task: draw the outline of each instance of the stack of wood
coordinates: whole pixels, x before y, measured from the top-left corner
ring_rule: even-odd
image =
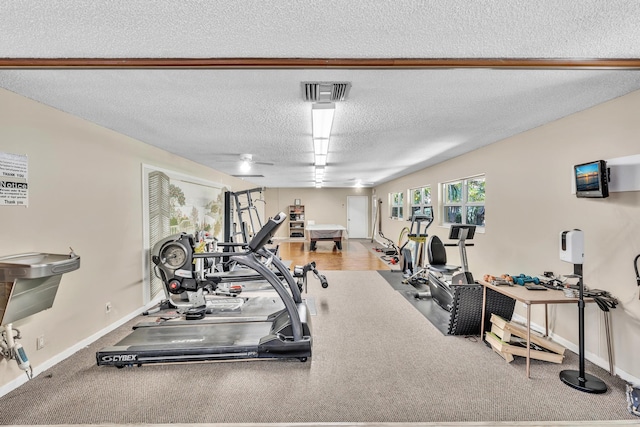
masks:
[[[490,320],[492,324],[490,332],[486,332],[485,337],[486,341],[491,345],[495,352],[499,354],[508,362],[514,361],[514,356],[527,357],[527,351],[526,344],[527,332],[526,327],[513,322],[510,322],[492,313]],[[530,358],[554,363],[563,363],[565,348],[559,344],[532,332],[530,338],[531,345]]]

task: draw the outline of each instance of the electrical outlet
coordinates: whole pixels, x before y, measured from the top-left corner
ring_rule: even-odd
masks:
[[[36,350],[41,350],[45,345],[45,339],[44,335],[40,335],[42,336],[37,337],[36,348]]]
[[[109,302],[108,301],[105,305],[105,313],[107,313],[107,314],[111,312],[112,308],[112,304]]]

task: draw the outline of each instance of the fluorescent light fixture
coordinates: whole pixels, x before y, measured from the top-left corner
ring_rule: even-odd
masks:
[[[328,153],[329,138],[319,138],[319,139],[315,139],[313,140],[314,146],[314,151],[315,155],[327,155]]]
[[[317,166],[326,166],[327,160],[327,155],[322,155],[316,154],[315,157],[315,161],[314,165]]]
[[[331,131],[335,108],[335,103],[316,103],[312,105],[312,133],[314,140],[317,138],[321,138],[328,139],[330,135]]]
[[[243,160],[240,166],[240,170],[243,172],[247,172],[251,169],[251,165],[249,161],[245,160]]]
[[[325,168],[327,161],[329,141],[335,109],[335,104],[323,102],[324,103],[316,103],[312,105],[312,134],[314,147],[315,173],[316,188],[321,188],[325,173]]]

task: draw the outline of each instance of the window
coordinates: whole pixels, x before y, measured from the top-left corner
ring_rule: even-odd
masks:
[[[425,186],[419,188],[409,189],[409,195],[411,206],[411,215],[418,214],[433,215],[432,211],[431,186]]]
[[[443,212],[442,218],[444,224],[473,224],[481,227],[485,227],[485,175],[480,175],[475,177],[444,183],[442,185],[443,202],[442,206]]]
[[[396,193],[389,193],[389,204],[391,209],[390,216],[393,219],[403,219],[404,194],[401,192]]]

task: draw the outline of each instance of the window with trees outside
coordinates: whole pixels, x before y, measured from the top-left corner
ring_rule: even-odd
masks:
[[[442,212],[443,224],[472,224],[481,227],[485,227],[485,175],[479,175],[474,177],[443,183],[442,186],[442,193],[443,197]]]
[[[402,191],[397,193],[389,193],[389,204],[391,211],[389,216],[393,219],[403,219],[404,195]]]
[[[431,216],[433,215],[432,208],[431,189],[430,185],[418,188],[410,189],[409,191],[409,195],[411,206],[411,215],[418,214],[430,215]]]

